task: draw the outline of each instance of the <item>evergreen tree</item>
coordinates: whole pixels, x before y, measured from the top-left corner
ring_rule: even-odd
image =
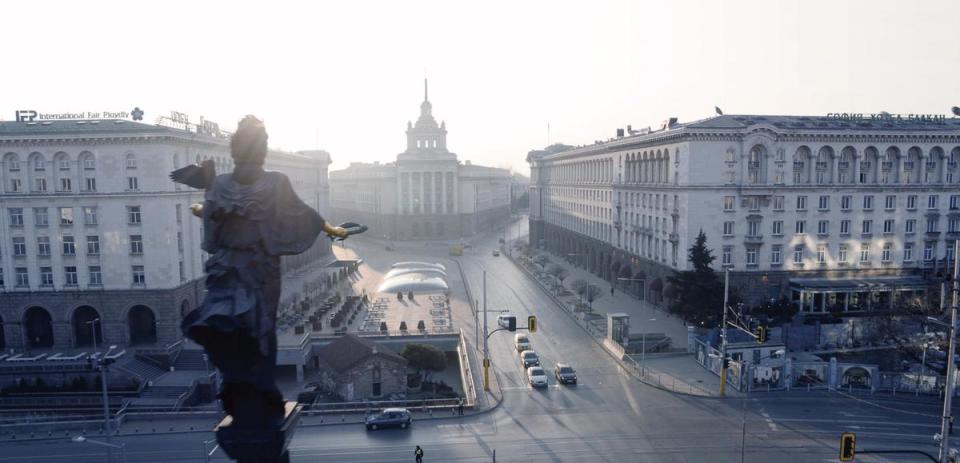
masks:
[[[693,270],[683,271],[667,278],[673,286],[675,295],[669,310],[695,326],[713,327],[719,324],[722,313],[721,307],[723,302],[723,284],[710,266],[716,258],[706,244],[707,238],[701,229],[695,241],[688,251],[688,261],[693,265]]]

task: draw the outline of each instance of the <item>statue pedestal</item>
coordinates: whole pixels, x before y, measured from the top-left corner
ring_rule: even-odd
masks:
[[[287,447],[293,436],[300,419],[302,407],[293,401],[287,401],[285,405],[285,418],[281,426],[256,429],[235,429],[233,425],[233,416],[227,415],[215,428],[216,439],[223,450],[230,458],[241,463],[290,463]]]

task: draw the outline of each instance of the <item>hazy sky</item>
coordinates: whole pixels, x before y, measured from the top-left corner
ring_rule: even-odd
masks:
[[[404,147],[406,122],[417,118],[425,73],[429,77],[434,116],[447,122],[449,148],[465,160],[528,172],[525,154],[546,144],[549,121],[552,141],[578,145],[614,135],[616,127],[657,125],[671,115],[683,121],[711,116],[716,104],[727,113],[812,114],[843,112],[948,113],[951,105],[960,105],[960,1],[678,1],[482,2],[444,1],[285,2],[274,0],[253,3],[201,1],[124,2],[6,2],[0,4],[4,41],[0,79],[0,118],[11,120],[16,109],[35,109],[42,112],[128,110],[138,104],[150,120],[173,109],[216,121],[231,130],[242,115],[252,113],[265,118],[273,146],[291,150],[321,148],[330,151],[337,169],[352,161],[391,161]]]

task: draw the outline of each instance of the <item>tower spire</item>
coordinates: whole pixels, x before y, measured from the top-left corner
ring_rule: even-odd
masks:
[[[424,101],[428,101],[428,82],[426,77],[424,80]]]

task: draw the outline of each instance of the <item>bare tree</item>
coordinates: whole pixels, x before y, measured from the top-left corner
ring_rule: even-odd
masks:
[[[589,284],[584,291],[584,295],[589,305],[590,310],[592,311],[592,304],[595,300],[599,298],[601,294],[601,290],[597,285]]]
[[[559,290],[562,285],[563,280],[569,275],[569,271],[561,265],[557,264],[550,264],[548,268],[547,267],[547,272],[554,277],[557,281],[557,290]]]

